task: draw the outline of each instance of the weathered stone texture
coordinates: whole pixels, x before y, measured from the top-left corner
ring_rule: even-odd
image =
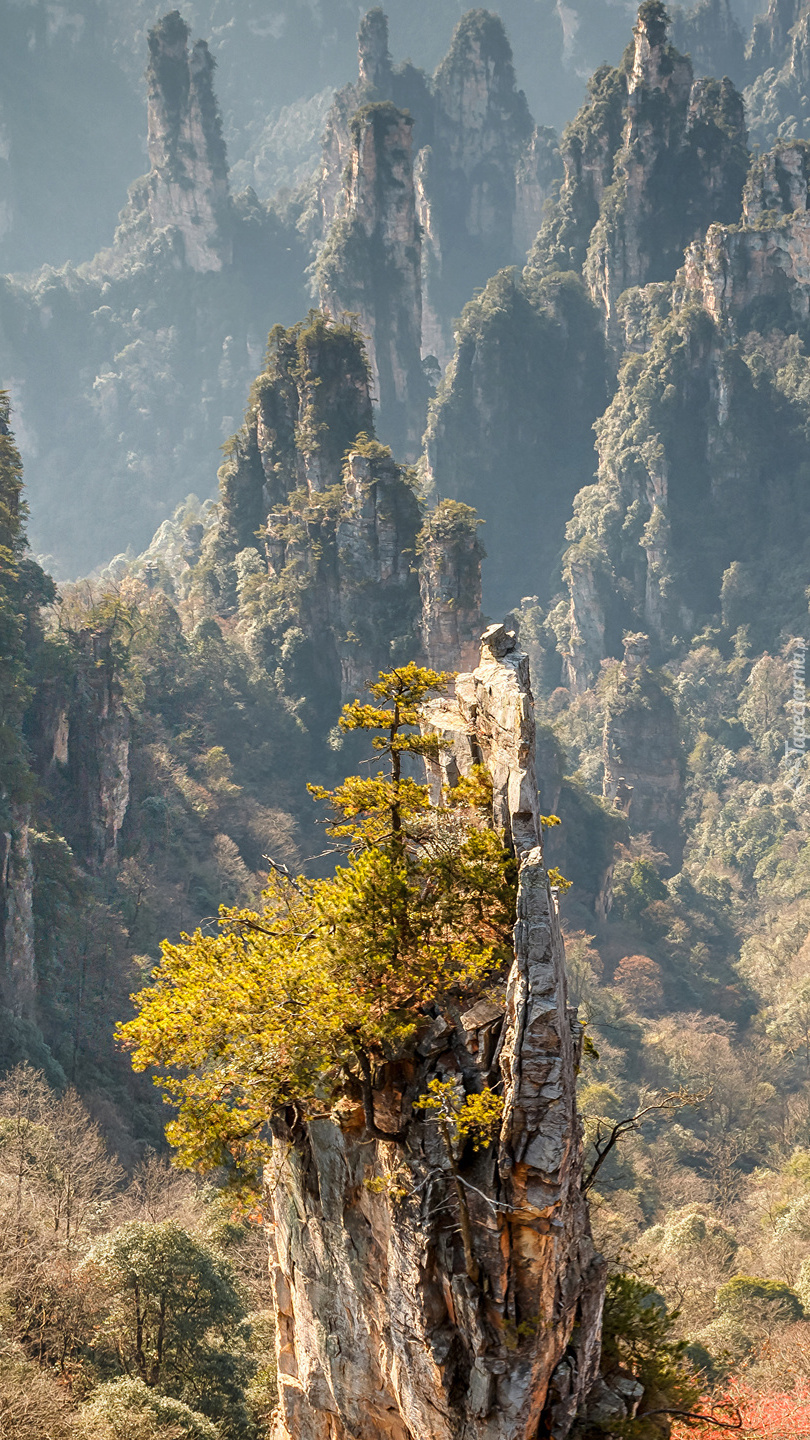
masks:
[[[520,869],[514,959],[503,1008],[482,1002],[465,1015],[440,1015],[426,1028],[414,1056],[376,1075],[376,1115],[407,1133],[403,1144],[371,1139],[364,1130],[362,1110],[347,1101],[332,1114],[305,1125],[278,1122],[266,1190],[272,1221],[271,1263],[278,1327],[279,1406],[274,1440],[535,1440],[540,1424],[550,1436],[563,1437],[597,1374],[604,1267],[593,1248],[580,1184],[582,1157],[574,1088],[581,1030],[567,1004],[563,946],[542,857],[534,766],[534,719],[526,658],[516,652],[514,638],[497,625],[486,632],[480,667],[458,680],[455,696],[427,707],[424,725],[449,741],[441,762],[447,780],[483,761],[492,774],[496,817],[513,845]],[[500,1144],[463,1160],[479,1283],[468,1276],[461,1250],[448,1168],[435,1127],[413,1114],[412,1103],[433,1075],[457,1078],[468,1090],[502,1081],[505,1105]]]
[[[481,622],[481,578],[482,548],[477,538],[475,522],[442,525],[443,509],[441,505],[425,522],[419,540],[421,551],[419,573],[422,608],[422,637],[427,664],[438,671],[472,668],[476,663]]]
[[[686,253],[683,275],[685,298],[696,291],[709,314],[721,325],[745,329],[749,307],[768,299],[788,312],[788,318],[803,325],[810,314],[810,143],[790,142],[778,146],[755,161],[744,194],[742,226],[712,225],[703,242],[695,242]]]

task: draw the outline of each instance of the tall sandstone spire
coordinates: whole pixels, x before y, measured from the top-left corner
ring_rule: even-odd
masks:
[[[149,230],[173,232],[179,237],[185,262],[197,272],[219,271],[232,260],[231,214],[227,162],[221,120],[213,88],[214,60],[205,41],[199,39],[189,51],[190,29],[178,11],[171,11],[156,24],[148,35],[149,59],[147,68],[149,173],[133,185],[116,239],[120,244]]]
[[[534,715],[527,660],[501,625],[485,632],[479,667],[457,679],[455,696],[427,707],[423,727],[442,736],[441,779],[450,784],[483,762],[492,776],[494,819],[515,856],[519,874],[514,956],[503,1005],[482,1001],[460,1016],[426,1017],[413,1062],[386,1066],[376,1080],[375,1107],[390,1128],[406,1132],[402,1145],[370,1138],[353,1108],[303,1124],[278,1122],[267,1178],[280,1400],[273,1440],[535,1440],[539,1434],[563,1438],[597,1378],[605,1266],[594,1250],[582,1188],[582,1150],[574,1087],[583,1032],[567,1002],[563,941],[543,859],[534,758]],[[462,1168],[474,1230],[478,1281],[471,1280],[457,1237],[451,1178],[433,1127],[412,1104],[432,1078],[463,1078],[465,1088],[502,1087],[504,1110],[499,1142],[464,1161]]]
[[[376,102],[363,106],[351,121],[351,142],[340,217],[333,224],[317,265],[321,307],[337,319],[347,313],[358,314],[360,329],[365,338],[384,437],[398,449],[414,457],[421,437],[427,393],[421,367],[421,234],[416,212],[411,147],[412,118],[389,102]]]

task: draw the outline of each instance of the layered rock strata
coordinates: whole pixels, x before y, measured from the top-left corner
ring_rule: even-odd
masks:
[[[503,1006],[481,1001],[465,1014],[441,1014],[426,1024],[414,1055],[376,1074],[376,1114],[406,1132],[402,1145],[367,1136],[360,1109],[351,1106],[305,1124],[277,1122],[267,1181],[280,1395],[274,1440],[532,1440],[540,1433],[563,1438],[597,1375],[604,1266],[594,1252],[581,1185],[582,1152],[574,1091],[581,1031],[567,1003],[563,943],[543,861],[534,766],[534,717],[527,662],[503,627],[492,627],[485,636],[479,667],[458,679],[455,697],[428,707],[423,724],[446,740],[442,763],[447,780],[483,761],[493,778],[494,817],[520,866],[514,957]],[[505,1106],[499,1144],[461,1161],[479,1280],[471,1280],[461,1252],[447,1161],[432,1125],[414,1114],[413,1102],[433,1076],[456,1079],[467,1091],[502,1084]]]

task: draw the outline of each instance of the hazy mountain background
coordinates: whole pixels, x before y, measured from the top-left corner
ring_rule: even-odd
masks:
[[[88,260],[109,241],[130,180],[146,169],[144,122],[145,33],[163,12],[162,6],[119,0],[1,0],[0,19],[0,270],[16,270]],[[216,82],[235,187],[251,183],[263,199],[282,185],[297,184],[314,161],[331,92],[354,73],[357,25],[366,7],[346,0],[235,0],[230,5],[206,0],[181,7],[195,34],[207,38],[218,65]],[[537,122],[560,128],[578,109],[588,75],[599,64],[618,61],[633,19],[633,5],[596,0],[557,6],[549,0],[507,0],[499,7],[517,59],[518,78]],[[450,34],[466,7],[460,0],[398,0],[388,7],[392,55],[432,72],[446,51]]]

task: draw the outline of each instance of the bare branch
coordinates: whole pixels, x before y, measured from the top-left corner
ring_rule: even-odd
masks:
[[[303,891],[286,864],[277,862],[271,857],[263,854],[263,858],[271,868],[291,885],[299,895],[303,895]]]
[[[731,1402],[721,1402],[718,1409],[734,1412],[734,1421],[724,1421],[718,1417],[713,1408],[712,1413],[707,1414],[678,1409],[668,1409],[664,1408],[644,1412],[638,1415],[637,1419],[645,1419],[649,1417],[660,1415],[669,1415],[681,1418],[701,1421],[711,1424],[716,1428],[733,1431],[737,1431],[744,1428],[742,1412],[739,1407]]]
[[[707,1092],[690,1092],[682,1088],[675,1091],[665,1092],[654,1100],[639,1109],[632,1115],[616,1123],[612,1128],[606,1140],[603,1142],[600,1128],[595,1139],[596,1158],[581,1186],[582,1193],[586,1193],[592,1186],[604,1162],[622,1136],[638,1129],[643,1121],[652,1114],[661,1113],[674,1113],[683,1108],[701,1103],[707,1098]]]

